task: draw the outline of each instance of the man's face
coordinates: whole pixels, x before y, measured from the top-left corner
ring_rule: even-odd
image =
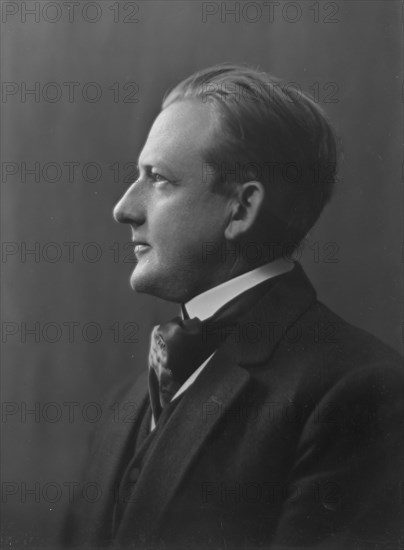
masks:
[[[114,216],[117,221],[131,225],[137,263],[131,277],[131,285],[137,291],[151,294],[170,301],[183,302],[227,279],[226,272],[228,268],[220,260],[220,256],[207,254],[213,243],[217,246],[224,246],[225,240],[224,233],[229,210],[229,197],[213,191],[211,187],[211,170],[206,170],[204,152],[213,140],[214,121],[208,105],[189,100],[174,103],[163,110],[155,120],[139,158],[139,176],[115,207]]]

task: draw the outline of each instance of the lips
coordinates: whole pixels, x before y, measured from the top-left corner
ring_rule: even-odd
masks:
[[[135,255],[138,255],[143,253],[148,249],[151,247],[146,243],[144,242],[134,241],[134,249]]]

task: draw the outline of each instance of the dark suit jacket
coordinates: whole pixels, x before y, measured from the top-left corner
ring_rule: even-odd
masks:
[[[314,290],[300,266],[296,265],[291,272],[278,278],[274,285],[239,323],[238,328],[219,349],[192,386],[186,391],[164,427],[155,439],[153,451],[137,479],[115,539],[117,547],[192,549],[318,548],[325,549],[362,548],[399,548],[401,423],[403,415],[403,384],[401,359],[395,352],[367,333],[346,323],[317,300]],[[102,486],[102,496],[76,504],[67,524],[65,539],[71,546],[96,548],[109,544],[113,506],[120,478],[133,450],[133,439],[148,409],[147,378],[142,375],[134,388],[126,389],[118,400],[137,404],[133,422],[120,422],[112,415],[96,443],[84,481]]]

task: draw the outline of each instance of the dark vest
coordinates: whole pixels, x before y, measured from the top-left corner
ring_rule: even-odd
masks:
[[[150,430],[152,414],[150,404],[144,415],[137,433],[135,437],[133,452],[124,470],[115,498],[115,503],[113,515],[113,526],[112,530],[114,538],[118,530],[120,523],[133,494],[137,482],[141,477],[143,468],[151,454],[168,420],[181,399],[182,394],[164,408],[159,418],[153,431]]]

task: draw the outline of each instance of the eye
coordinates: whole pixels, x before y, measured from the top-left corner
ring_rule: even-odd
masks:
[[[165,176],[156,171],[154,167],[149,165],[147,165],[140,168],[140,173],[139,177],[143,177],[149,182],[162,185],[166,183],[173,183],[172,181]]]
[[[155,182],[165,181],[169,181],[165,177],[158,173],[151,173],[152,180],[153,178]]]
[[[157,172],[154,172],[150,171],[149,175],[150,179],[156,183],[160,183],[169,182],[168,178],[164,176]]]

